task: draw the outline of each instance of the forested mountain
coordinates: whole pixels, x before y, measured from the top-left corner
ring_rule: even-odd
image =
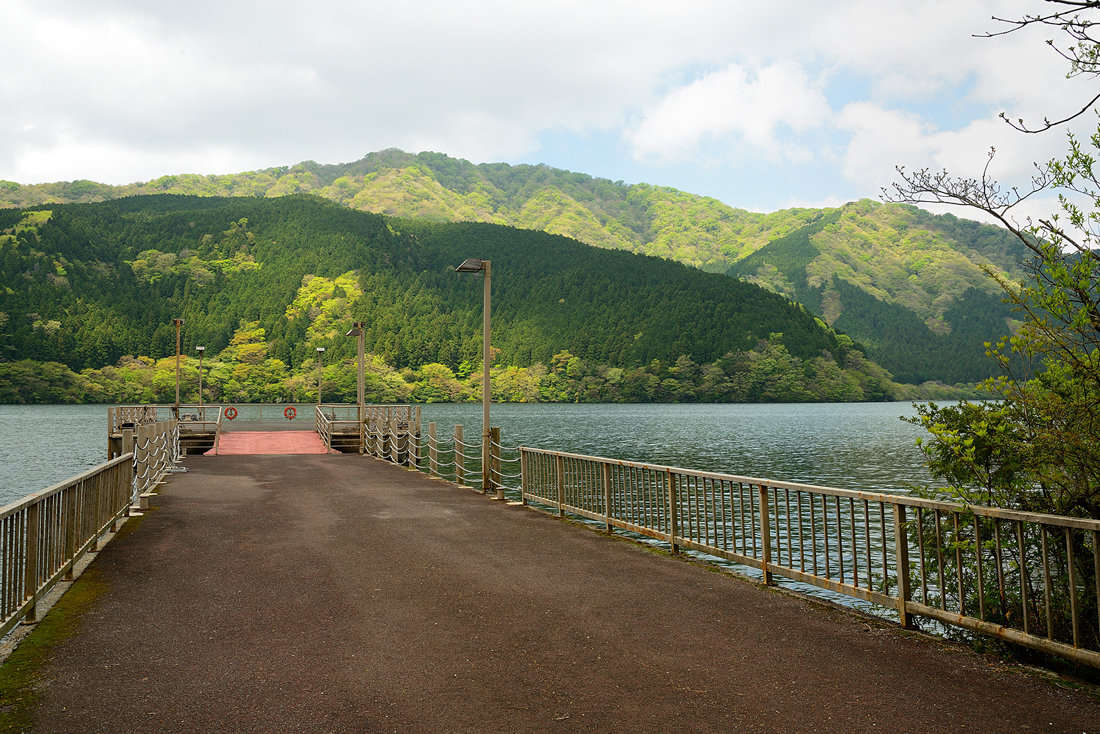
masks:
[[[359,210],[434,221],[472,221],[502,224],[563,235],[592,245],[658,256],[715,272],[725,271],[733,261],[811,220],[819,211],[792,209],[764,215],[730,207],[717,200],[648,184],[630,185],[541,165],[475,164],[438,153],[412,154],[386,149],[349,164],[323,165],[308,161],[292,166],[228,175],[173,175],[142,183],[114,187],[89,181],[28,185],[0,181],[0,206],[23,207],[46,203],[98,202],[123,196],[168,193],[207,196],[278,196],[308,192]]]
[[[474,277],[456,274],[453,267],[471,255],[493,261],[493,361],[505,399],[669,399],[746,400],[884,399],[892,389],[888,376],[862,356],[852,340],[827,328],[800,306],[762,288],[659,258],[591,247],[561,236],[485,223],[446,223],[394,218],[362,212],[312,196],[226,198],[160,195],[123,198],[99,204],[53,205],[0,212],[0,357],[9,361],[7,388],[0,369],[0,400],[19,400],[17,361],[56,362],[83,373],[94,395],[129,400],[137,396],[111,393],[110,380],[132,381],[134,390],[163,391],[165,378],[138,374],[176,351],[172,318],[184,317],[183,353],[203,344],[221,378],[210,385],[232,399],[283,399],[308,393],[319,347],[324,347],[334,390],[343,395],[355,341],[344,336],[352,321],[363,320],[378,391],[391,398],[464,396],[461,379],[476,379],[481,349],[481,287]]]
[[[983,265],[1016,280],[1021,250],[1003,230],[946,215],[934,216],[913,207],[860,200],[836,209],[790,209],[764,215],[733,208],[713,199],[646,184],[629,185],[540,165],[475,164],[436,153],[411,154],[389,149],[348,164],[326,165],[311,163],[222,176],[175,175],[128,186],[110,186],[87,181],[33,185],[0,182],[0,206],[27,206],[52,202],[95,202],[124,196],[166,193],[205,196],[254,196],[274,198],[297,193],[311,193],[355,209],[432,222],[484,222],[560,234],[599,247],[658,256],[714,272],[727,272],[802,301],[826,322],[864,342],[875,359],[888,366],[900,381],[974,382],[988,376],[994,368],[980,345],[1003,334],[1013,324],[1001,303],[998,285],[981,270]]]
[[[801,229],[774,240],[732,266],[727,274],[760,284],[796,299],[831,325],[867,345],[869,355],[892,372],[898,381],[914,383],[939,379],[950,383],[978,381],[993,374],[995,366],[985,355],[984,342],[993,342],[1016,327],[1009,307],[1001,301],[1001,287],[982,269],[983,265],[1011,281],[1022,277],[1021,264],[1028,257],[1023,245],[999,229],[947,215],[933,216],[917,208],[888,206],[862,200],[824,213]],[[876,238],[865,236],[866,231],[878,233]]]

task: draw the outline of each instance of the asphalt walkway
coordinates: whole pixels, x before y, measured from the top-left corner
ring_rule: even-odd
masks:
[[[1026,732],[1094,732],[1100,729],[1100,705],[1084,695],[990,660],[774,591],[574,525],[358,455],[188,456],[188,473],[173,476],[138,527],[109,543],[94,562],[106,588],[85,614],[77,635],[57,645],[39,688],[37,732]]]

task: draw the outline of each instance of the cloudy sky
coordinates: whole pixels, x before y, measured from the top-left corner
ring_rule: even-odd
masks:
[[[324,163],[350,162],[381,148],[436,151],[477,162],[542,163],[611,179],[667,185],[761,212],[875,196],[895,178],[894,165],[978,175],[991,145],[999,150],[992,173],[1009,183],[1026,183],[1032,161],[1049,159],[1066,148],[1063,131],[1034,136],[1014,132],[996,117],[1001,111],[1036,122],[1071,111],[1090,95],[1091,79],[1066,80],[1066,63],[1043,43],[1053,33],[1037,29],[988,40],[973,35],[1002,28],[990,16],[1014,18],[1041,10],[1042,2],[1013,0],[751,0],[507,0],[314,0],[309,3],[274,0],[0,0],[0,28],[5,28],[0,82],[0,178],[27,184],[84,178],[119,185],[172,173],[228,173],[313,160]]]

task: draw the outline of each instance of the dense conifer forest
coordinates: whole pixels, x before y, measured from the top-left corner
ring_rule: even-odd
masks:
[[[478,276],[454,273],[454,266],[471,256],[493,260],[493,392],[501,400],[683,401],[880,400],[895,396],[888,374],[863,355],[860,346],[781,294],[665,259],[592,247],[562,236],[500,225],[403,219],[362,212],[312,196],[227,198],[157,195],[130,197],[94,204],[54,204],[0,212],[0,402],[64,401],[163,401],[174,388],[175,334],[170,320],[183,317],[182,354],[193,357],[195,345],[205,346],[207,400],[315,400],[317,347],[324,347],[324,398],[339,401],[354,395],[354,340],[344,336],[353,321],[365,321],[372,400],[473,400],[480,392],[482,287]],[[197,378],[197,361],[185,360],[185,393],[192,395]]]

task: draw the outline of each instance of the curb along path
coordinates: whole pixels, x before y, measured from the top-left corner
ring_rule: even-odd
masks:
[[[108,545],[95,560],[108,587],[86,614],[79,633],[57,646],[39,690],[38,732],[546,732],[677,731],[892,732],[1096,732],[1100,706],[1078,692],[1063,691],[974,655],[943,648],[890,629],[875,629],[843,611],[828,609],[513,506],[357,455],[188,457],[188,474],[173,475],[140,527]]]

